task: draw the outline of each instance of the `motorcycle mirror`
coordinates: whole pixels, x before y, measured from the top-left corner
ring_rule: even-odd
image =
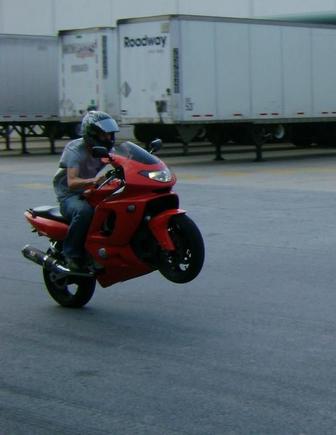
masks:
[[[104,158],[109,157],[109,155],[108,151],[105,147],[101,146],[94,146],[92,149],[92,156],[96,158]]]
[[[158,139],[153,140],[149,145],[150,151],[151,153],[156,152],[160,150],[162,146],[162,140],[158,138]]]

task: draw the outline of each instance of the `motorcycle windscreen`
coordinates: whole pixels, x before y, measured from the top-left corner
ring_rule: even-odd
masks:
[[[140,163],[148,165],[154,165],[160,163],[160,160],[155,156],[151,154],[139,146],[131,142],[128,141],[114,147],[114,153],[116,154],[125,157],[131,160],[134,160]]]

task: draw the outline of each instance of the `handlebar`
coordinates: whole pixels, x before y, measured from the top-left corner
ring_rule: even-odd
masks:
[[[124,179],[121,175],[121,173],[119,174],[116,173],[121,171],[111,170],[106,173],[106,179],[100,184],[88,189],[83,192],[83,197],[87,198],[94,194],[97,190],[101,190],[104,186],[114,180],[115,180],[116,187],[115,188],[112,192],[108,192],[109,194],[113,194],[126,185],[126,183]],[[121,176],[116,176],[119,175]]]
[[[116,171],[114,170],[109,170],[105,175],[106,179],[100,184],[99,185],[95,185],[95,188],[98,190],[105,186],[107,184],[114,179],[116,179]]]

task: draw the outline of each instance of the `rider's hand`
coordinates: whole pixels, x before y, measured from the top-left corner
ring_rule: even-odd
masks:
[[[98,175],[100,176],[96,176],[94,179],[94,185],[97,186],[98,186],[103,183],[106,179],[105,175]]]

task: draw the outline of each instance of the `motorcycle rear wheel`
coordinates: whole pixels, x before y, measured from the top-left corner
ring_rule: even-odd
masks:
[[[57,281],[53,280],[51,272],[44,268],[43,269],[44,282],[51,297],[59,304],[64,307],[71,308],[80,308],[88,303],[94,294],[97,279],[88,277],[67,277]]]
[[[179,283],[186,283],[192,281],[200,272],[203,266],[204,260],[204,244],[202,236],[196,224],[186,215],[178,215],[171,218],[168,230],[172,240],[176,248],[173,252],[162,252],[158,269],[162,275],[172,282]]]

